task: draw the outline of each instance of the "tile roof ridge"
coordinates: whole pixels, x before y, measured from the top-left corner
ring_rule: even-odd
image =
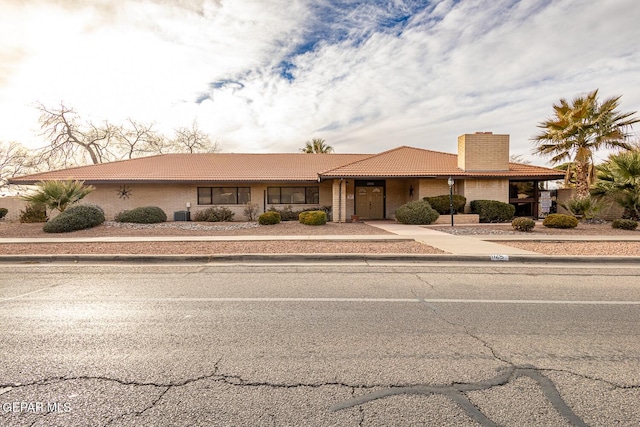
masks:
[[[379,155],[380,153],[376,154],[360,154],[367,157],[364,157],[364,158],[352,161],[333,168],[327,169],[328,170],[318,172],[318,176],[325,174],[334,170],[340,169],[366,160],[370,159]]]

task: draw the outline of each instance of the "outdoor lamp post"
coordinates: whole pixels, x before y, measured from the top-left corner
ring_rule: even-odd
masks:
[[[454,224],[454,219],[453,214],[454,216],[453,205],[453,189],[454,181],[452,177],[449,177],[447,182],[449,186],[450,206],[451,225],[453,228]]]

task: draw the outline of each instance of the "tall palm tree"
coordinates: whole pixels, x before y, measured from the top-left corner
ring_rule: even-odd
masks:
[[[326,144],[324,139],[314,138],[311,142],[307,141],[305,147],[299,150],[301,151],[299,152],[306,153],[316,154],[321,153],[333,153],[334,149],[330,146]]]
[[[640,118],[632,116],[637,112],[629,112],[623,113],[616,111],[619,105],[620,96],[611,97],[600,103],[597,98],[598,89],[587,94],[576,97],[570,102],[563,98],[558,103],[553,105],[554,115],[550,118],[537,124],[543,131],[532,139],[536,146],[533,153],[552,156],[551,161],[554,165],[568,160],[573,162],[573,170],[568,169],[567,174],[575,173],[577,197],[588,197],[590,184],[593,180],[593,153],[602,148],[620,148],[628,150],[632,147],[626,141],[631,135],[629,131],[632,124],[639,122]]]
[[[592,195],[602,196],[614,201],[624,209],[624,217],[638,220],[640,217],[640,147],[633,150],[617,154],[611,155],[607,162],[597,167],[597,180],[592,191]]]

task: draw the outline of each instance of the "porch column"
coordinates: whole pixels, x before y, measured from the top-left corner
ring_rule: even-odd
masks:
[[[332,187],[332,206],[333,222],[346,222],[347,214],[347,208],[346,203],[347,197],[346,184],[346,180],[334,179]]]

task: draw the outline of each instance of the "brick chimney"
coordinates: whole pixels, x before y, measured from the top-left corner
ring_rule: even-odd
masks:
[[[468,172],[493,171],[507,171],[509,168],[509,135],[494,134],[491,132],[477,132],[473,134],[465,134],[458,137],[458,167],[464,171]]]

